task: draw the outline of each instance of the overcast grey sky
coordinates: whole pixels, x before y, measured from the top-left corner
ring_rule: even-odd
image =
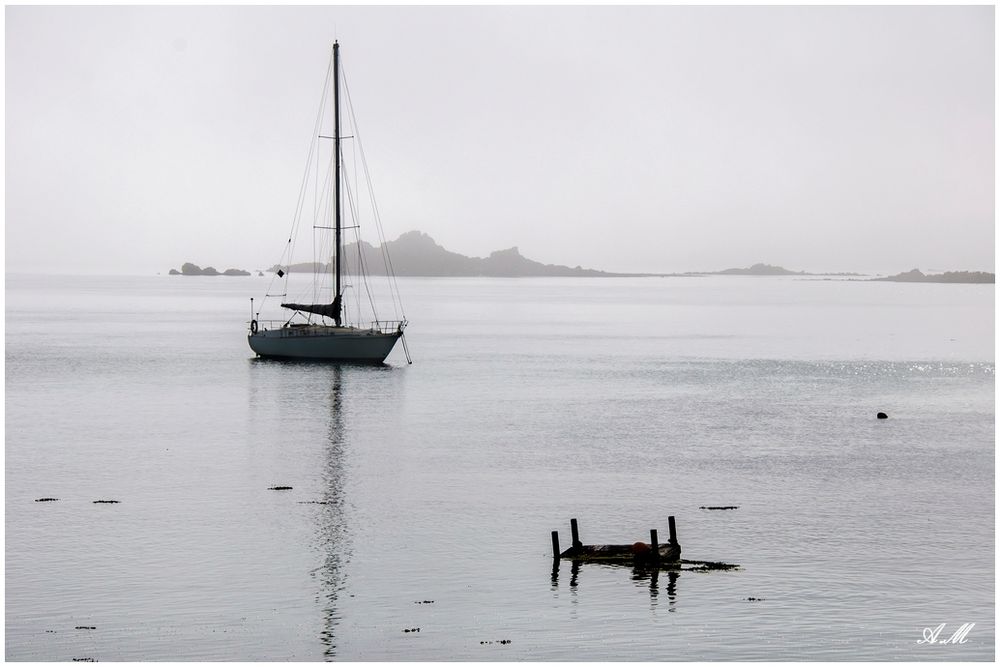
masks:
[[[994,268],[994,7],[976,7],[6,7],[6,271],[163,272],[186,261],[223,268],[263,268],[277,261],[294,209],[332,40],[338,37],[388,238],[419,228],[450,250],[478,257],[512,245],[539,261],[614,270],[659,271],[713,270],[765,261],[794,269],[896,272],[912,268],[990,270]]]

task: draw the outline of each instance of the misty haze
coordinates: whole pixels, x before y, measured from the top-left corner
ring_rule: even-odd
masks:
[[[349,41],[347,79],[359,106],[388,239],[419,229],[453,252],[480,257],[513,245],[535,261],[611,271],[664,273],[720,269],[760,262],[819,271],[993,270],[993,8],[776,7],[392,8],[8,7],[7,11],[7,270],[151,274],[184,261],[257,269],[274,264],[274,231],[289,223],[326,64],[316,55],[338,35]]]

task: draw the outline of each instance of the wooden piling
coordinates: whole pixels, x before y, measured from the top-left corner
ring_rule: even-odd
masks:
[[[701,561],[685,561],[681,559],[681,546],[678,540],[675,517],[668,515],[669,540],[661,545],[657,529],[650,529],[650,545],[643,542],[636,542],[632,544],[594,544],[584,545],[580,539],[578,522],[575,518],[570,521],[573,546],[565,551],[560,551],[558,531],[551,531],[553,550],[554,568],[558,566],[558,560],[565,558],[573,561],[575,566],[581,562],[590,562],[639,566],[646,567],[653,565],[658,567],[689,569],[680,567],[682,564],[687,566],[694,565],[712,570],[715,564]],[[738,566],[721,563],[717,569],[732,569]]]

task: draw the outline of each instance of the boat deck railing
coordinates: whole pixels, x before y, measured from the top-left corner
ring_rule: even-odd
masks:
[[[254,320],[247,323],[253,333],[254,329],[254,323],[256,323],[257,331],[265,331],[271,329],[277,329],[286,324],[286,320]]]
[[[371,323],[371,328],[384,334],[393,333],[397,331],[401,331],[405,327],[406,321],[404,320],[376,320]]]
[[[251,332],[255,331],[253,327],[253,322],[256,322],[256,331],[265,331],[275,329],[289,328],[294,329],[302,329],[304,335],[308,335],[306,332],[310,325],[307,323],[299,323],[291,324],[286,320],[255,320],[252,322],[248,322]],[[369,329],[384,334],[388,334],[400,331],[405,328],[406,320],[375,320],[370,323]]]

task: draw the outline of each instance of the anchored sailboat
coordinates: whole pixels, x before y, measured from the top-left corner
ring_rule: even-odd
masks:
[[[260,310],[254,312],[252,298],[248,340],[250,348],[260,357],[349,361],[382,362],[392,350],[397,340],[401,340],[408,360],[409,356],[402,334],[407,323],[400,306],[395,320],[379,320],[367,284],[362,292],[368,295],[373,318],[367,327],[345,323],[345,259],[342,238],[342,191],[344,184],[340,104],[340,65],[339,44],[334,43],[332,60],[333,118],[333,137],[319,134],[320,119],[318,119],[309,161],[320,154],[315,145],[318,139],[333,139],[332,172],[332,209],[333,225],[332,301],[316,303],[281,302],[279,306],[293,312],[286,320],[260,320]],[[304,182],[287,251],[290,258],[294,235],[303,209],[305,186]],[[286,278],[285,289],[279,294],[268,293],[265,298],[277,296],[284,298],[288,295],[288,276],[292,271],[278,266],[275,273],[276,279]],[[385,254],[394,309],[398,303],[398,292],[388,258]],[[367,280],[363,262],[359,261],[355,267],[356,276],[363,282]],[[355,215],[355,224],[348,227],[355,230],[359,227],[354,196],[350,208]],[[373,203],[375,222],[382,237],[376,208]],[[330,227],[313,223],[313,230],[326,230]],[[325,191],[316,179],[317,192]],[[360,300],[362,291],[353,290]],[[351,137],[359,143],[359,136]],[[314,297],[317,290],[314,282]]]

